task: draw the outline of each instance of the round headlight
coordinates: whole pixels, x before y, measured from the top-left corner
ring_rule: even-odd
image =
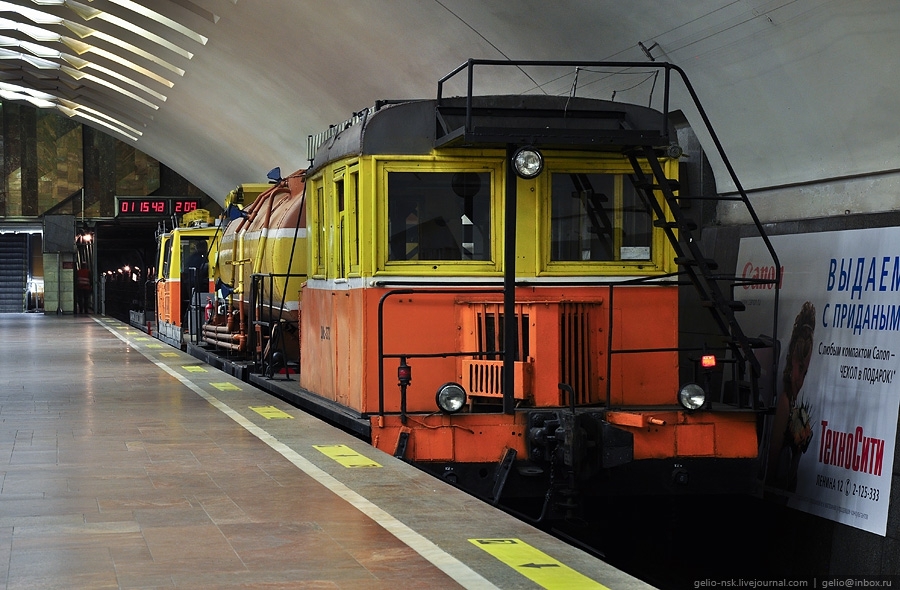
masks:
[[[679,403],[688,410],[696,410],[702,407],[706,401],[706,393],[702,387],[694,383],[688,383],[681,388],[678,394]]]
[[[443,385],[438,389],[436,396],[436,402],[438,407],[444,412],[449,413],[453,413],[457,412],[465,406],[467,397],[464,389],[461,385],[451,382]]]
[[[516,151],[512,159],[512,163],[517,175],[524,179],[530,179],[534,178],[540,174],[543,168],[543,158],[541,152],[532,147],[524,147]]]

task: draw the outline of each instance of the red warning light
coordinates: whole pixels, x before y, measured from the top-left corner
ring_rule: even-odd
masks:
[[[716,359],[715,355],[703,355],[700,360],[702,368],[712,368],[716,366]]]
[[[399,381],[398,385],[403,386],[408,386],[411,382],[411,367],[406,362],[406,357],[402,357],[397,372]]]

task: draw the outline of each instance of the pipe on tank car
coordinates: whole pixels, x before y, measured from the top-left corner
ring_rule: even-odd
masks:
[[[239,344],[233,343],[223,342],[213,339],[206,338],[205,342],[219,348],[223,348],[234,351],[241,351]]]
[[[205,324],[203,332],[211,334],[222,334],[231,335],[235,333],[231,332],[228,326],[220,326]]]
[[[266,199],[257,198],[246,208],[242,211],[247,215],[241,216],[235,233],[244,229],[244,225],[251,223],[255,218],[257,214],[257,209],[261,206],[261,202]],[[271,189],[264,194],[272,192]]]
[[[245,350],[247,338],[244,334],[228,332],[226,327],[220,326],[204,326],[203,334],[204,341],[215,346],[226,348],[236,351],[241,351]]]
[[[236,286],[239,294],[238,303],[239,325],[239,330],[243,330],[244,314],[243,298],[244,292],[244,263],[245,257],[244,238],[246,231],[244,228],[240,228],[240,232],[235,234],[238,242],[238,258],[239,264],[236,270],[237,274]],[[235,264],[235,260],[232,260],[232,264]]]

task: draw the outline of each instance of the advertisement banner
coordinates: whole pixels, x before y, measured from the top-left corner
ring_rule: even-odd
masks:
[[[886,531],[900,391],[900,227],[774,236],[770,238],[781,263],[782,273],[777,340],[778,364],[775,385],[774,413],[767,417],[760,453],[767,496],[782,500],[791,507],[884,536]],[[773,285],[748,285],[739,288],[736,297],[748,307],[739,317],[748,335],[772,334]],[[774,263],[760,238],[741,239],[737,275],[748,278],[775,278]]]

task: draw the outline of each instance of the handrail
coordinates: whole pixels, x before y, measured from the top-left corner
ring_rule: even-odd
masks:
[[[379,399],[378,416],[385,416],[384,405],[384,359],[389,358],[428,358],[458,356],[474,356],[480,354],[491,354],[499,356],[504,356],[505,351],[494,351],[490,353],[484,353],[457,351],[442,353],[392,353],[388,354],[384,352],[384,306],[388,298],[398,295],[423,294],[441,294],[502,293],[504,289],[494,289],[427,288],[423,289],[393,289],[385,292],[379,300],[377,316],[378,360],[379,390]],[[405,409],[405,390],[401,388],[401,407]]]
[[[664,109],[662,115],[661,135],[668,140],[669,136],[668,113],[669,81],[669,69],[678,69],[674,65],[666,62],[594,61],[556,61],[469,59],[439,80],[437,94],[437,107],[441,106],[443,99],[443,85],[463,70],[467,70],[466,123],[465,128],[467,132],[472,132],[474,69],[475,65],[526,67],[573,67],[577,68],[598,67],[625,68],[647,68],[664,69],[666,74],[664,88]]]
[[[257,325],[267,325],[271,327],[272,322],[264,323],[258,313],[261,305],[267,306],[270,311],[274,309],[274,282],[275,278],[283,278],[287,281],[294,278],[300,278],[306,276],[305,274],[289,273],[251,273],[250,278],[249,307],[249,315],[248,328]],[[263,360],[262,355],[256,356],[256,330],[249,329],[247,348],[254,363],[260,366]],[[264,289],[263,283],[264,279],[268,279],[268,290]],[[262,295],[267,292],[269,294],[267,299]]]
[[[679,286],[693,284],[689,282],[685,283],[678,281],[670,282],[658,280],[680,276],[683,273],[676,272],[652,277],[642,277],[604,283],[609,289],[606,370],[606,407],[612,407],[611,396],[612,381],[608,376],[612,374],[612,359],[614,355],[625,354],[638,354],[672,352],[714,352],[718,350],[727,351],[729,347],[683,347],[631,348],[617,348],[613,347],[614,323],[614,297],[615,287],[642,285],[647,286]],[[774,284],[774,279],[741,279],[740,284]],[[717,357],[717,362],[724,362],[732,365],[732,372],[737,370],[733,360],[721,359]],[[738,396],[735,405],[739,408],[743,407]],[[751,407],[755,407],[755,402],[751,402]],[[736,374],[731,377],[736,380]]]

